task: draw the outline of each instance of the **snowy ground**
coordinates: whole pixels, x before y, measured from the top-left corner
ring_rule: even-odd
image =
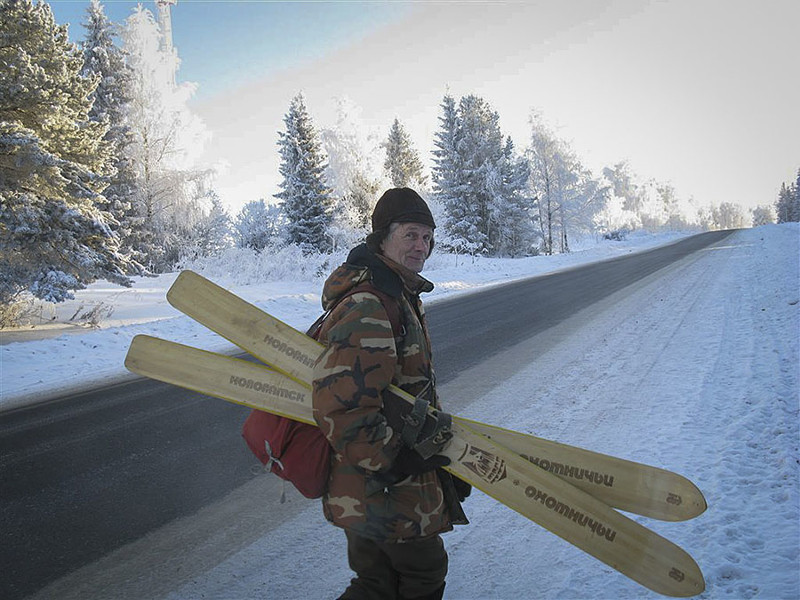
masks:
[[[709,509],[704,515],[684,524],[639,520],[686,549],[705,573],[707,589],[702,598],[800,598],[800,476],[798,475],[798,339],[800,337],[800,229],[797,225],[769,226],[733,234],[720,245],[714,246],[623,290],[553,329],[451,381],[440,392],[444,400],[459,397],[459,414],[622,457],[638,460],[686,474],[706,493]],[[444,536],[451,560],[446,599],[647,598],[655,596],[477,491],[465,505],[472,524]],[[276,529],[232,547],[228,540],[202,539],[202,534],[190,531],[187,521],[169,528],[162,537],[201,535],[197,544],[228,549],[200,568],[170,567],[170,583],[147,587],[147,577],[156,577],[158,568],[132,575],[146,581],[139,589],[151,589],[153,598],[334,598],[348,580],[342,533],[324,523],[318,503],[291,494],[287,504],[296,508]],[[100,380],[118,376],[125,349],[134,333],[149,333],[207,348],[222,347],[187,319],[178,317],[163,303],[164,287],[170,278],[144,281],[130,292],[94,286],[79,296],[78,302],[117,293],[114,319],[141,321],[140,324],[45,340],[2,345],[2,402],[12,407],[64,386],[102,362]],[[640,248],[641,240],[621,245],[608,244],[567,257],[485,262],[454,268],[439,258],[425,274],[440,285],[439,297],[491,281],[531,275]],[[231,287],[299,327],[311,321],[318,313],[318,282]],[[473,392],[495,365],[513,358],[521,365],[513,377],[498,383],[486,397]],[[85,569],[45,590],[40,597],[68,597],[64,593],[107,569]],[[134,545],[117,553],[132,564],[143,560],[148,545]],[[264,499],[264,510],[280,510],[277,500]],[[163,320],[144,322],[148,313]]]

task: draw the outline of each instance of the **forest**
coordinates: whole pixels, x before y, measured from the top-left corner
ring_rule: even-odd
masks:
[[[98,279],[125,285],[131,277],[169,272],[193,261],[232,252],[295,256],[319,264],[322,257],[358,243],[368,233],[370,212],[379,195],[388,187],[414,187],[429,202],[436,218],[436,251],[468,256],[515,257],[569,252],[573,241],[589,234],[619,240],[632,231],[728,229],[800,220],[800,169],[796,181],[784,183],[774,203],[746,212],[736,204],[696,205],[694,199],[681,199],[671,183],[640,179],[627,162],[618,162],[594,174],[539,113],[531,112],[529,139],[515,141],[501,131],[500,116],[485,99],[475,95],[442,97],[431,157],[419,154],[399,115],[377,136],[359,123],[358,110],[346,97],[337,98],[337,121],[324,127],[317,124],[302,92],[291,99],[272,150],[268,140],[263,150],[280,156],[280,192],[249,201],[234,215],[214,188],[215,170],[200,166],[198,158],[211,133],[189,105],[196,86],[177,82],[180,60],[175,49],[165,44],[156,17],[141,5],[121,24],[110,22],[99,0],[88,2],[82,42],[72,43],[46,3],[27,0],[2,0],[0,58],[0,327],[14,323],[15,307],[31,298],[58,303]]]

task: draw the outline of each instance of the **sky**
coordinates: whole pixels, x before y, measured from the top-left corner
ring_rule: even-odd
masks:
[[[365,127],[385,139],[394,118],[400,118],[428,165],[444,94],[482,96],[500,115],[500,127],[520,151],[528,145],[530,111],[538,110],[594,173],[623,160],[640,179],[672,183],[679,197],[702,205],[732,202],[747,208],[774,203],[781,183],[793,181],[800,166],[800,86],[796,73],[800,42],[795,23],[800,22],[800,3],[793,0],[669,0],[483,2],[245,2],[179,0],[172,10],[173,41],[183,62],[177,78],[199,85],[191,106],[213,133],[202,160],[221,169],[216,186],[223,201],[235,210],[249,200],[271,199],[279,184],[277,141],[291,98],[302,91],[317,129],[335,125],[337,98],[346,97],[359,108]],[[58,23],[71,23],[72,39],[79,39],[86,2],[51,2]],[[137,3],[124,1],[105,3],[110,19],[121,22]]]

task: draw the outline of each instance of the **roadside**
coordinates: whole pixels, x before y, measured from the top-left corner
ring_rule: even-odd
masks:
[[[136,334],[148,334],[219,352],[234,352],[233,346],[209,330],[181,314],[167,303],[166,293],[178,273],[171,273],[156,277],[136,278],[134,288],[125,288],[106,282],[98,282],[77,293],[75,299],[54,307],[55,320],[48,321],[48,326],[0,331],[0,410],[16,408],[50,399],[64,394],[108,385],[133,377],[123,368],[124,358],[131,341]],[[425,273],[437,286],[425,301],[430,304],[441,299],[521,278],[534,276],[668,244],[691,234],[673,232],[655,235],[646,234],[632,235],[628,241],[596,241],[570,254],[513,259],[469,259],[434,253]],[[298,329],[305,329],[320,313],[319,293],[322,279],[292,281],[242,282],[236,264],[218,265],[214,280]],[[70,328],[72,315],[97,310],[105,315],[93,328]],[[66,326],[69,333],[58,332],[57,326]]]

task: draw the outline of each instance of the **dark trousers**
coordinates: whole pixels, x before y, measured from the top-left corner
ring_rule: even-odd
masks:
[[[350,568],[357,574],[339,600],[440,600],[443,595],[448,565],[448,557],[441,539],[438,535],[423,540],[401,543],[386,543],[376,542],[345,530],[348,542],[348,557]]]

